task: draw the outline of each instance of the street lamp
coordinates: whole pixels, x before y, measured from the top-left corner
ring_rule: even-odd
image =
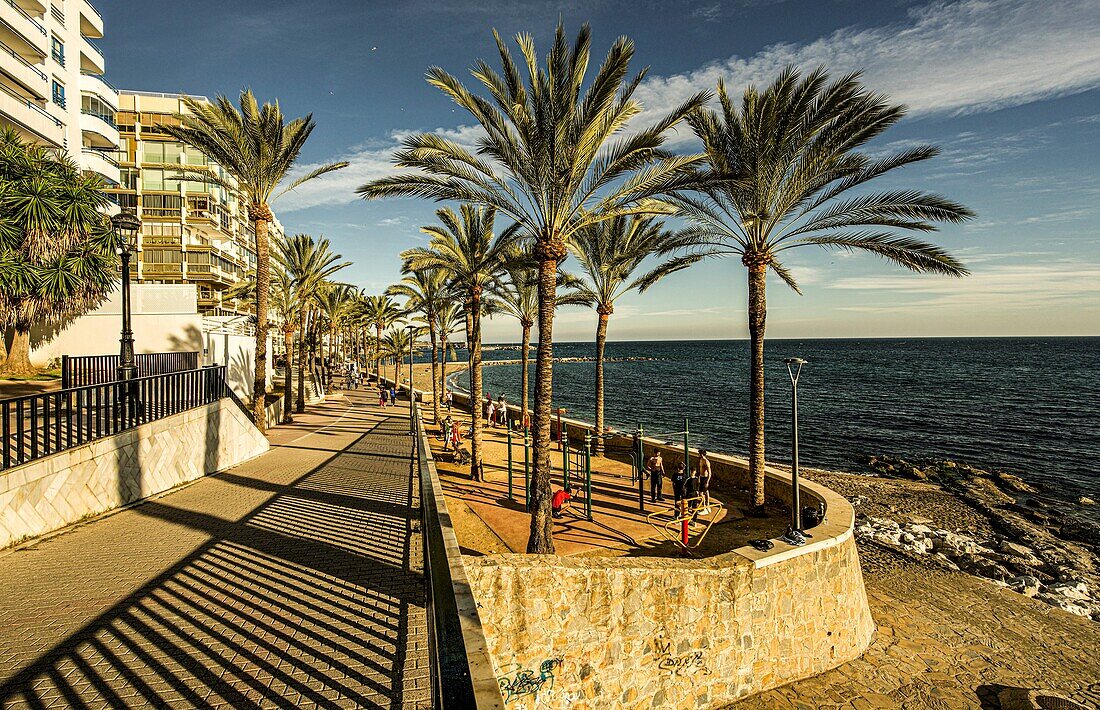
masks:
[[[122,322],[119,363],[117,369],[117,380],[128,381],[136,377],[133,333],[131,323],[130,290],[130,259],[137,247],[137,236],[142,223],[132,211],[123,211],[111,217],[111,221],[117,245],[116,250],[121,260]],[[127,400],[131,400],[129,391],[126,391]],[[128,401],[127,406],[132,407],[132,402]]]
[[[807,535],[802,531],[799,482],[798,436],[797,384],[802,366],[808,364],[806,360],[799,358],[788,358],[784,360],[792,383],[792,482],[791,505],[791,520],[790,527],[785,535],[781,539],[792,545],[801,545],[805,543]]]
[[[409,334],[409,394],[410,402],[409,409],[411,430],[415,437],[416,427],[414,417],[414,401],[415,397],[413,383],[413,355],[415,340],[415,334],[416,326],[412,324],[407,324],[406,328]]]

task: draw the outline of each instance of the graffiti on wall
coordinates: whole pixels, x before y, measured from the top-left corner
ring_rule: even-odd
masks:
[[[711,672],[706,663],[703,651],[697,650],[674,655],[671,641],[656,638],[654,645],[659,668],[675,675],[682,674],[700,673],[709,676]]]
[[[555,679],[555,670],[561,666],[564,660],[561,656],[544,660],[540,665],[537,672],[528,668],[524,668],[519,664],[512,664],[506,667],[509,671],[498,677],[498,682],[504,701],[508,703],[520,698],[530,695],[535,695],[544,690],[549,690],[553,687]]]

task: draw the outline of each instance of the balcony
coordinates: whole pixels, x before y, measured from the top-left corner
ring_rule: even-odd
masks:
[[[117,162],[109,153],[91,148],[83,148],[81,154],[81,167],[85,170],[94,172],[102,176],[116,186],[120,183],[120,169]]]
[[[5,43],[0,42],[0,60],[3,64],[3,71],[7,74],[36,99],[47,100],[50,96],[50,88],[47,75],[18,52]]]
[[[60,120],[52,116],[35,102],[19,94],[0,83],[0,114],[4,114],[8,119],[14,122],[30,136],[38,140],[42,140],[55,147],[60,147],[64,145],[64,125]]]
[[[81,110],[80,127],[83,135],[92,147],[96,148],[117,149],[119,144],[119,133],[112,116]]]
[[[102,51],[86,36],[81,35],[80,48],[80,53],[81,63],[80,68],[82,72],[87,71],[87,72],[101,75],[105,73],[105,62]]]
[[[89,37],[98,38],[104,37],[103,20],[94,6],[87,0],[79,0],[80,28],[80,33]]]
[[[182,278],[182,264],[178,263],[156,263],[158,262],[146,263],[143,262],[141,271],[143,277],[167,277]]]
[[[118,90],[113,87],[102,75],[84,71],[82,71],[79,81],[79,88],[82,93],[94,94],[99,97],[101,101],[112,107],[117,112],[119,108],[118,103]]]
[[[48,36],[44,26],[13,0],[0,0],[0,40],[25,56],[45,59],[48,55]]]

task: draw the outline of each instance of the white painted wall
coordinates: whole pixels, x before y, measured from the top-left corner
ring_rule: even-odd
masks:
[[[255,348],[255,337],[231,333],[219,330],[202,332],[205,351],[205,364],[217,364],[226,366],[226,380],[237,395],[243,399],[250,400],[252,395],[252,385],[254,370]],[[268,339],[267,380],[271,384],[273,376],[273,360],[271,346],[271,335]],[[207,317],[206,322],[210,322],[211,318]]]
[[[195,284],[132,284],[131,289],[131,311],[136,353],[203,351],[202,319],[197,310]],[[105,303],[90,313],[60,325],[32,328],[31,347],[31,362],[41,368],[62,355],[101,355],[118,353],[121,327],[121,291],[116,289]]]

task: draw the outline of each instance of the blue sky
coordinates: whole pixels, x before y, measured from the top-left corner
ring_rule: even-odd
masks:
[[[353,265],[342,278],[377,293],[399,278],[399,251],[425,241],[418,228],[433,221],[435,204],[411,199],[364,203],[352,193],[358,184],[393,171],[388,158],[404,133],[441,130],[461,141],[472,141],[471,119],[423,80],[425,69],[436,64],[465,79],[477,57],[496,63],[491,28],[507,36],[529,30],[544,49],[560,16],[571,35],[588,20],[598,59],[621,33],[636,41],[635,68],[651,67],[638,96],[654,114],[723,77],[735,93],[749,82],[768,83],[786,63],[811,67],[824,62],[834,73],[862,69],[868,85],[911,107],[909,116],[874,145],[878,151],[928,141],[944,148],[939,158],[898,172],[877,184],[880,188],[907,187],[938,191],[977,210],[979,219],[932,236],[961,257],[974,273],[963,281],[910,274],[871,256],[804,250],[788,262],[804,289],[800,297],[773,278],[769,280],[769,337],[951,336],[956,335],[1100,335],[1100,7],[1095,0],[961,0],[957,2],[706,0],[567,0],[563,2],[508,2],[496,0],[313,3],[262,1],[165,3],[100,1],[108,35],[102,40],[110,79],[118,88],[235,96],[249,86],[263,99],[279,99],[287,114],[313,113],[318,126],[303,154],[303,167],[342,158],[353,165],[275,202],[274,209],[288,231],[325,235]],[[713,261],[671,277],[641,296],[627,295],[617,305],[608,336],[614,339],[745,337],[745,270],[737,260]],[[558,340],[588,340],[596,323],[591,310],[561,310],[554,333]],[[518,341],[515,322],[500,318],[485,327],[486,340]],[[683,129],[671,139],[674,148],[691,152],[697,145]]]

